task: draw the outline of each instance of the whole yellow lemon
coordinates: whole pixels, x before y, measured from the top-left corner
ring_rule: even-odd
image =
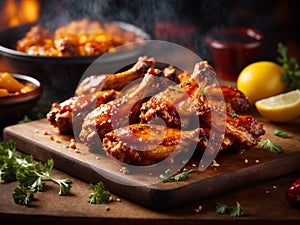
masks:
[[[282,76],[285,70],[281,66],[273,62],[267,61],[261,61],[250,64],[243,69],[239,75],[237,81],[237,88],[245,94],[248,99],[250,104],[252,105],[258,100],[280,94],[285,90],[286,84],[282,80]]]

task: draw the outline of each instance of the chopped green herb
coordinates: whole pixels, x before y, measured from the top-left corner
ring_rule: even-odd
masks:
[[[98,182],[96,185],[90,184],[91,189],[92,187],[93,193],[88,194],[88,202],[92,204],[104,204],[108,203],[111,196],[111,194],[107,188],[106,188],[102,182]]]
[[[235,119],[237,118],[238,114],[234,113],[229,113],[230,116]]]
[[[216,213],[219,214],[225,214],[227,209],[228,209],[228,206],[226,204],[217,202],[216,205]]]
[[[21,124],[26,123],[32,121],[32,119],[31,119],[26,115],[25,115],[22,120],[18,121],[18,124]]]
[[[203,96],[206,96],[204,97],[208,96],[208,92],[204,91],[203,94]]]
[[[282,43],[278,43],[277,50],[277,51],[279,54],[279,56],[277,58],[278,63],[280,63],[283,68],[285,71],[285,72],[282,76],[282,81],[288,84],[289,88],[293,90],[298,89],[300,89],[300,71],[298,63],[296,59],[297,58],[289,58],[288,55],[288,49]]]
[[[232,210],[230,215],[233,217],[238,217],[244,215],[243,209],[239,203],[240,202],[236,202],[236,205]]]
[[[273,133],[277,136],[284,138],[288,137],[287,133],[280,130],[274,130]]]
[[[122,99],[121,104],[124,104],[128,102],[128,99]]]
[[[138,128],[139,130],[143,130],[144,129],[143,126],[139,125]]]
[[[187,85],[191,83],[190,81],[184,81],[183,84]]]
[[[170,177],[166,177],[166,176],[162,174],[159,176],[162,180],[162,182],[167,183],[165,182],[181,181],[182,181],[186,179],[188,174],[193,172],[195,170],[191,169],[185,169],[180,173],[172,176],[172,173],[169,169],[165,171],[165,174]]]
[[[148,108],[145,104],[142,106],[142,110],[147,111],[148,109]]]
[[[282,150],[280,146],[278,144],[274,143],[268,139],[267,139],[263,141],[261,141],[257,144],[263,148],[263,149],[272,153],[277,153],[275,154],[282,152]]]
[[[92,100],[92,102],[96,100],[98,98],[96,96],[92,96],[90,99],[91,102]]]
[[[181,90],[174,87],[169,87],[168,89],[172,91],[174,91],[178,93],[182,93],[184,91],[181,91]]]
[[[44,181],[52,181],[58,184],[60,187],[59,195],[64,195],[70,192],[72,181],[67,178],[67,179],[58,180],[51,176],[51,173],[54,166],[54,162],[51,158],[43,165],[41,162],[33,163],[33,157],[29,155],[22,154],[18,155],[16,152],[16,143],[11,140],[9,141],[0,143],[0,179],[7,183],[7,182],[18,181],[19,187],[15,188],[13,195],[14,200],[17,204],[21,204],[28,205],[30,201],[33,197],[34,192],[38,191],[42,191],[44,186]]]
[[[185,165],[188,161],[189,160],[182,160],[182,164]]]
[[[244,215],[244,213],[243,209],[240,204],[241,203],[237,202],[236,203],[235,207],[230,207],[227,205],[226,204],[217,202],[216,205],[216,213],[221,214],[223,214],[227,213],[228,210],[231,209],[231,211],[230,215],[233,217],[238,217]]]
[[[28,205],[33,198],[34,196],[34,190],[31,189],[24,186],[20,186],[16,188],[15,187],[13,194],[12,194],[14,202],[17,204],[24,205]]]

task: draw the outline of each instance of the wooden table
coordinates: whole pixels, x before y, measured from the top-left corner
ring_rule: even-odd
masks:
[[[118,196],[113,195],[113,201],[107,204],[99,205],[92,205],[87,202],[87,196],[91,191],[89,184],[69,175],[57,170],[53,170],[53,175],[60,178],[69,177],[74,182],[70,196],[57,196],[58,187],[55,184],[47,183],[44,192],[36,193],[34,200],[30,207],[16,205],[13,201],[11,196],[13,189],[17,186],[16,182],[0,185],[0,224],[7,224],[11,223],[32,224],[95,224],[184,224],[256,224],[300,224],[300,209],[291,206],[284,200],[284,194],[290,183],[300,176],[300,171],[255,185],[211,198],[197,203],[168,211],[154,211],[131,202],[123,198],[117,201]],[[215,210],[216,202],[221,202],[230,205],[234,205],[237,200],[244,208],[245,215],[241,217],[231,217],[229,214],[223,215],[216,214]],[[200,206],[203,208],[198,212],[194,211]],[[104,210],[107,206],[111,209],[108,211]]]

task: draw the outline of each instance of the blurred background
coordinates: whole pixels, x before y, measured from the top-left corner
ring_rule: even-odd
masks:
[[[140,27],[150,34],[153,39],[165,40],[177,43],[189,48],[194,51],[203,59],[211,61],[211,56],[206,44],[203,39],[204,33],[210,29],[215,27],[230,26],[247,26],[256,28],[262,31],[265,36],[264,42],[262,48],[261,59],[270,60],[275,60],[277,54],[276,47],[278,42],[282,42],[289,48],[289,55],[295,57],[300,61],[300,46],[299,39],[300,28],[299,19],[300,5],[298,0],[266,0],[262,1],[240,0],[203,0],[199,1],[189,0],[88,0],[84,1],[72,0],[0,0],[0,28],[1,30],[18,25],[37,21],[50,28],[57,27],[58,24],[64,24],[70,21],[83,18],[87,18],[101,20],[116,20],[128,22]],[[0,60],[0,70],[8,69]]]

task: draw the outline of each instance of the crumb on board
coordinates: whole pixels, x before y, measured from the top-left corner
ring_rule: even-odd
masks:
[[[81,153],[79,148],[77,146],[74,150],[75,153]]]
[[[42,134],[45,135],[49,135],[49,131],[47,130],[43,130]]]
[[[128,174],[129,172],[127,168],[128,167],[122,167],[121,169],[120,167],[120,172],[122,172],[124,174]]]
[[[216,160],[213,160],[212,164],[210,165],[214,167],[219,167],[220,166],[219,162],[218,164]]]
[[[196,207],[194,210],[197,214],[198,213],[202,210],[202,205],[199,205],[197,209]]]
[[[71,139],[69,144],[69,148],[76,149],[77,147],[77,145],[75,139]]]

